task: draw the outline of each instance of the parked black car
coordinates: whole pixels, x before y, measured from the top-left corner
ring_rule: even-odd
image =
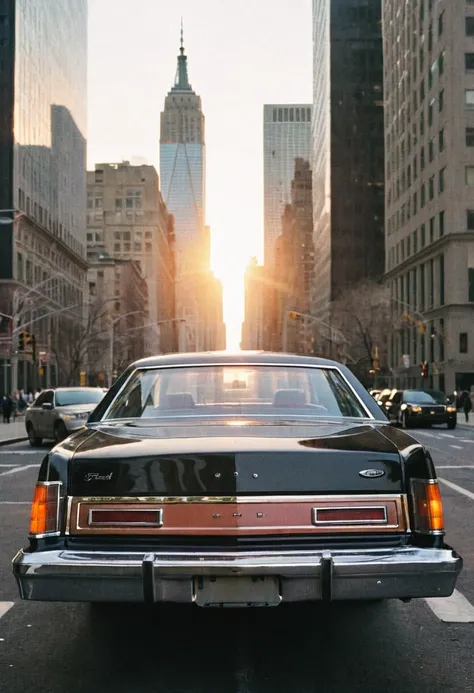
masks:
[[[91,415],[86,426],[48,452],[40,469],[32,506],[29,541],[12,562],[22,599],[45,601],[187,603],[202,606],[276,606],[282,602],[352,600],[451,596],[463,561],[445,541],[442,502],[433,461],[428,451],[409,435],[392,427],[374,400],[346,367],[336,362],[303,356],[241,352],[234,354],[176,354],[147,359],[133,364],[115,383]]]
[[[450,430],[455,429],[457,422],[456,406],[448,403],[446,397],[441,393],[433,391],[413,390],[395,390],[385,404],[385,408],[390,421],[403,427],[441,425],[445,423]]]

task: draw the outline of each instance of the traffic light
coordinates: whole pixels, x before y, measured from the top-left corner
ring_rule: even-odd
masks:
[[[423,378],[428,377],[429,373],[429,368],[428,363],[429,362],[425,361],[421,364],[421,374]]]
[[[289,313],[289,317],[294,320],[298,319],[298,313],[292,311],[290,312]]]
[[[19,351],[23,352],[25,348],[25,332],[20,332],[19,334],[18,351]]]
[[[86,385],[86,372],[82,371],[80,373],[80,385],[81,387],[85,387]]]

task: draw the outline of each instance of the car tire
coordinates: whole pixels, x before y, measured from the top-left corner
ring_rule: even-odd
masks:
[[[41,445],[42,443],[42,438],[37,436],[36,435],[33,425],[30,422],[27,426],[27,433],[29,442],[32,448],[33,447],[37,447]]]
[[[449,422],[447,425],[448,429],[450,430],[454,430],[456,428],[457,422],[455,421],[453,422]]]
[[[66,439],[69,435],[67,429],[65,425],[62,421],[60,421],[56,423],[54,431],[55,435],[55,439],[57,443],[59,443]]]

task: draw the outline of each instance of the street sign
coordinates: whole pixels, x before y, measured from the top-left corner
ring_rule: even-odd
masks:
[[[403,363],[405,369],[409,369],[410,367],[410,355],[406,354],[405,353],[402,357]]]

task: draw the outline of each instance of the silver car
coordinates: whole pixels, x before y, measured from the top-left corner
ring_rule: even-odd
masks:
[[[77,388],[59,388],[46,390],[39,394],[31,406],[26,410],[25,423],[29,441],[32,447],[40,445],[43,439],[53,439],[59,442],[66,438],[71,433],[83,427],[90,414],[104,396],[104,391],[100,388],[75,387]]]

